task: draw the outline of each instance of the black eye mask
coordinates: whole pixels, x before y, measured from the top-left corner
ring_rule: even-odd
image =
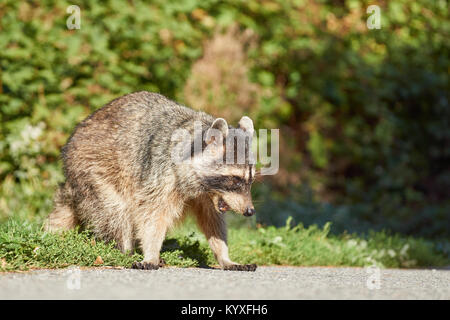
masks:
[[[236,176],[211,176],[203,178],[202,184],[206,190],[214,190],[228,192],[237,192],[241,193],[249,190],[251,183],[247,183],[243,178]]]

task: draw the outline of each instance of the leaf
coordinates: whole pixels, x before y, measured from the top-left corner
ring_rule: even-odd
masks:
[[[100,265],[104,264],[104,262],[102,258],[100,257],[102,256],[97,256],[96,260],[94,261],[94,265]]]

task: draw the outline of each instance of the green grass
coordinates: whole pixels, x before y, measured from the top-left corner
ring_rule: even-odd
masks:
[[[436,243],[421,239],[387,234],[383,232],[371,233],[364,237],[353,235],[329,235],[330,225],[326,225],[323,229],[313,226],[305,228],[301,225],[290,227],[288,222],[286,227],[248,228],[230,228],[229,233],[230,256],[233,260],[242,263],[256,263],[260,265],[331,266],[367,266],[375,264],[381,267],[415,267],[440,266],[449,264],[449,258],[442,245],[438,247]],[[26,270],[33,268],[62,268],[70,265],[87,266],[94,266],[98,255],[104,260],[102,266],[113,266],[130,267],[133,261],[143,259],[139,251],[129,255],[123,254],[114,247],[114,243],[106,243],[95,239],[87,232],[70,231],[60,234],[51,234],[43,232],[40,223],[11,219],[0,225],[0,271]],[[203,235],[198,232],[191,221],[170,233],[164,244],[161,256],[168,265],[181,267],[212,266],[217,264]]]
[[[313,226],[305,228],[300,225],[295,227],[271,227],[257,228],[255,218],[247,219],[228,213],[230,255],[233,260],[240,263],[256,263],[260,265],[331,266],[365,266],[374,264],[384,267],[403,267],[408,268],[450,265],[450,243],[448,239],[440,241],[389,234],[385,232],[373,232],[365,235],[345,234],[330,234],[330,225],[320,228]],[[44,233],[41,228],[42,222],[52,207],[52,194],[58,182],[62,180],[61,169],[52,166],[49,182],[39,178],[25,179],[19,184],[11,176],[0,183],[0,270],[26,270],[32,268],[62,268],[70,265],[87,266],[95,266],[94,262],[99,255],[103,259],[103,265],[112,266],[130,267],[132,262],[143,259],[140,254],[124,255],[114,248],[114,244],[95,241],[89,233],[73,231],[58,235]],[[184,225],[170,233],[164,244],[162,255],[168,265],[185,267],[217,265],[205,238],[197,229],[192,221],[188,220]],[[275,216],[281,216],[290,211],[283,207],[271,209]],[[318,212],[317,216],[329,217],[331,213]],[[285,225],[292,226],[292,220]]]

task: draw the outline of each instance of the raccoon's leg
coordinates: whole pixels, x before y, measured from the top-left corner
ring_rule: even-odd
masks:
[[[168,200],[164,205],[161,205],[156,208],[149,214],[142,216],[139,220],[144,220],[143,224],[138,222],[141,227],[137,231],[137,236],[140,241],[144,256],[144,260],[141,262],[137,262],[133,263],[132,268],[140,269],[155,270],[159,268],[163,264],[160,259],[160,251],[168,229],[174,222],[179,215],[177,214],[181,211],[182,207],[176,202]],[[167,205],[169,204],[175,204],[173,205]]]
[[[53,232],[67,230],[75,228],[78,223],[78,221],[72,209],[68,204],[70,196],[70,192],[66,187],[66,185],[61,185],[57,191],[55,195],[54,205],[54,209],[49,215],[46,220],[44,224],[44,230],[46,231]]]
[[[127,220],[122,222],[121,234],[118,237],[117,242],[117,246],[122,253],[127,253],[131,254],[133,252],[134,246],[133,231],[133,227],[131,223],[131,221]]]
[[[227,242],[227,229],[224,215],[217,212],[214,208],[210,199],[206,197],[202,197],[201,199],[196,200],[193,206],[194,213],[196,217],[198,225],[206,237],[217,261],[223,270],[250,271],[256,271],[256,264],[241,265],[232,261],[229,257]]]
[[[160,260],[160,252],[166,233],[168,226],[164,219],[162,219],[156,216],[151,219],[147,220],[144,224],[142,232],[139,236],[141,243],[142,250],[144,255],[144,260],[141,262],[137,262],[133,263],[132,268],[137,269],[156,270],[159,268]]]
[[[66,206],[57,206],[50,214],[44,224],[44,230],[51,232],[62,231],[72,229],[78,224],[76,217],[73,213],[72,209]]]

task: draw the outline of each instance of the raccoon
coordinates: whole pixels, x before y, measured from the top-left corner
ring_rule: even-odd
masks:
[[[255,177],[255,168],[250,146],[254,129],[252,120],[244,115],[236,128],[229,126],[224,118],[216,118],[181,105],[159,94],[142,91],[123,96],[112,101],[96,111],[78,125],[62,149],[62,156],[65,180],[55,194],[54,208],[44,224],[45,230],[52,232],[74,228],[78,225],[93,231],[96,237],[109,241],[113,239],[121,251],[131,253],[138,244],[144,255],[143,261],[133,263],[132,267],[138,269],[157,269],[160,265],[160,250],[168,230],[189,214],[194,215],[200,229],[205,235],[217,261],[223,270],[255,271],[256,264],[244,265],[233,262],[229,257],[227,242],[227,231],[223,213],[230,210],[248,217],[255,214],[250,190]]]

